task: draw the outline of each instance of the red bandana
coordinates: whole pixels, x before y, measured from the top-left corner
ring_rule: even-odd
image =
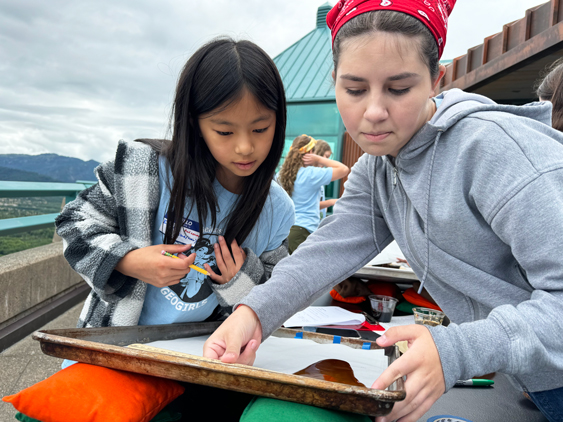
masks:
[[[363,13],[378,10],[391,10],[406,13],[418,19],[426,25],[433,35],[438,45],[440,58],[445,45],[448,21],[448,18],[455,4],[456,0],[339,0],[327,15],[327,23],[331,31],[333,44],[336,35],[340,29],[346,22]]]

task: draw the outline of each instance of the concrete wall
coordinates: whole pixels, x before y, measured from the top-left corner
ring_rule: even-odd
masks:
[[[0,329],[24,317],[40,307],[54,300],[84,283],[80,276],[73,271],[65,260],[62,251],[62,242],[55,242],[51,244],[0,257]]]

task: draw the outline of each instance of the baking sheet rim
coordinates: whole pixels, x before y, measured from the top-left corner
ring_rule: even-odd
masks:
[[[104,353],[108,353],[168,364],[172,364],[219,373],[264,381],[274,382],[301,387],[315,388],[332,392],[347,394],[353,394],[380,401],[393,403],[404,399],[406,395],[405,390],[378,390],[365,387],[355,386],[279,372],[240,364],[228,364],[215,360],[194,355],[182,354],[186,356],[174,356],[164,353],[150,352],[138,349],[87,340],[79,339],[51,333],[64,330],[39,330],[33,333],[32,337],[40,342],[42,350],[45,354],[52,355],[44,350],[44,342],[67,347],[83,349]],[[276,380],[271,379],[268,374],[275,374]],[[51,355],[60,358],[67,357]],[[326,336],[321,333],[317,336]]]

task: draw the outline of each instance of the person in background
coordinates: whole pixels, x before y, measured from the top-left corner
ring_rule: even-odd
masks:
[[[316,155],[313,151],[318,141],[307,135],[302,135],[295,138],[282,166],[277,176],[278,182],[292,198],[295,208],[295,224],[291,227],[288,239],[289,253],[292,254],[302,242],[304,242],[311,233],[316,230],[320,222],[320,203],[321,189],[332,181],[341,179],[349,174],[349,168],[340,162]]]
[[[537,84],[536,92],[540,101],[548,101],[552,103],[552,127],[560,131],[563,131],[563,57],[562,59],[556,60],[548,69],[547,73]]]
[[[395,403],[389,415],[376,418],[377,422],[415,422],[457,381],[493,372],[505,373],[512,383],[528,393],[536,405],[550,421],[563,421],[563,317],[563,261],[560,256],[563,244],[563,134],[551,127],[551,104],[539,102],[523,106],[499,105],[483,96],[454,89],[435,95],[446,69],[439,62],[446,40],[448,17],[456,0],[339,0],[326,17],[332,33],[336,103],[347,131],[365,153],[355,164],[331,216],[293,254],[277,265],[269,282],[254,289],[204,345],[204,356],[228,362],[251,363],[259,344],[294,313],[306,307],[340,281],[356,272],[395,239],[421,283],[452,322],[447,326],[410,325],[390,328],[376,342],[383,348],[405,340],[410,348],[375,380],[371,388],[383,390],[400,377],[405,377],[406,399]]]
[[[326,200],[325,193],[325,186],[322,186],[320,190],[321,191],[320,204],[320,210],[321,220],[326,217],[327,209],[335,205],[337,198],[334,198]],[[313,149],[313,153],[320,156],[325,158],[330,159],[332,152],[330,145],[326,141],[322,140],[317,140],[317,143]],[[318,164],[319,168],[323,165]]]

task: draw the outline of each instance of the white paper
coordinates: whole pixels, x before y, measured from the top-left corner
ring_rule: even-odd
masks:
[[[287,327],[319,326],[330,325],[357,325],[362,324],[365,320],[364,315],[352,312],[336,306],[311,306],[297,313],[287,320],[283,325]]]
[[[393,263],[397,262],[397,258],[405,259],[405,258],[402,252],[395,241],[393,241],[385,248],[375,257],[367,264],[367,266],[384,264]]]
[[[270,370],[287,374],[293,374],[311,365],[324,359],[338,359],[349,363],[357,380],[369,388],[377,378],[388,366],[388,358],[384,354],[383,349],[368,350],[356,349],[340,344],[318,344],[311,340],[286,338],[279,338],[272,336],[265,340],[258,349],[254,367]],[[203,346],[208,336],[200,336],[191,338],[151,342],[146,345],[179,352],[202,356]]]

